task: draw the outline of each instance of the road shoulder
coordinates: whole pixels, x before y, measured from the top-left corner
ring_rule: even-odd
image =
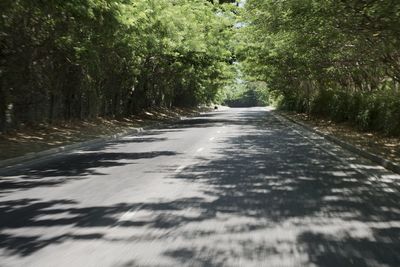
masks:
[[[29,161],[46,158],[54,155],[74,150],[99,144],[128,135],[140,133],[146,129],[153,128],[164,124],[171,123],[183,117],[188,117],[197,115],[201,112],[208,111],[208,108],[180,109],[177,108],[173,109],[157,109],[145,111],[140,115],[122,119],[120,120],[99,118],[92,121],[84,121],[72,122],[56,125],[43,125],[35,129],[27,127],[24,129],[6,134],[0,135],[0,168],[4,168],[24,163]]]
[[[398,174],[400,174],[400,158],[393,156],[400,152],[400,151],[394,151],[389,148],[382,147],[382,143],[376,142],[376,138],[369,138],[368,140],[368,134],[365,134],[367,137],[364,136],[363,140],[358,140],[355,138],[361,134],[355,130],[347,128],[346,135],[339,133],[343,132],[343,128],[340,128],[331,123],[328,127],[324,124],[315,120],[308,120],[303,117],[293,113],[274,110],[274,114],[282,117],[298,125],[323,137],[327,140],[332,142],[360,156],[368,159],[375,163],[380,165],[385,168]],[[381,146],[379,150],[375,148],[380,145]],[[391,152],[392,152],[391,156],[387,156]],[[394,141],[394,138],[390,140]],[[348,138],[350,136],[353,138]]]

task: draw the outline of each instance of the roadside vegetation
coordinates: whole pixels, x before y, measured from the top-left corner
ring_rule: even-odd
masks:
[[[233,48],[230,43],[233,32],[235,5],[202,0],[82,0],[66,1],[62,0],[42,1],[20,0],[2,0],[0,4],[0,74],[1,78],[0,97],[0,132],[28,125],[32,126],[59,121],[91,119],[98,117],[121,118],[136,114],[145,109],[154,107],[191,106],[215,101],[221,88],[234,77],[232,65],[233,59]]]
[[[332,0],[247,0],[243,13],[243,25],[240,29],[238,55],[248,80],[265,81],[269,91],[275,95],[281,108],[331,119],[337,122],[348,122],[363,130],[371,130],[390,135],[400,135],[400,2],[395,0],[380,1],[376,0],[361,1],[357,0],[340,1]]]
[[[53,1],[3,0],[0,4],[0,79],[0,132],[31,126],[77,120],[92,120],[100,117],[123,119],[151,108],[193,107],[201,104],[220,103],[235,107],[277,104],[280,108],[351,124],[362,130],[373,131],[400,137],[400,2],[395,0],[336,1],[332,0],[249,0],[245,1],[179,0],[96,0]]]
[[[260,81],[255,82],[237,81],[237,83],[229,86],[225,91],[225,95],[223,97],[223,104],[232,107],[245,107],[262,106],[266,106],[270,104],[270,98],[268,89],[265,83]]]

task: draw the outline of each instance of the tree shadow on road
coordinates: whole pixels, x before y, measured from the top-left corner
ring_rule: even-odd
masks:
[[[95,232],[80,234],[65,233],[48,238],[39,235],[23,236],[6,232],[1,237],[0,247],[10,254],[24,256],[30,255],[44,248],[70,240],[88,239],[109,242],[141,242],[146,239],[163,244],[163,250],[154,256],[153,261],[172,260],[176,265],[199,266],[215,266],[232,265],[238,262],[245,266],[267,263],[272,265],[363,266],[400,266],[400,260],[400,210],[398,206],[400,202],[399,185],[388,173],[374,169],[372,165],[368,174],[343,163],[348,154],[335,151],[337,157],[327,153],[289,129],[286,125],[270,116],[253,117],[253,122],[242,121],[237,132],[223,142],[213,156],[187,168],[181,173],[171,173],[168,179],[199,185],[191,197],[153,200],[149,202],[123,203],[107,206],[84,207],[70,200],[44,201],[37,199],[25,199],[18,201],[4,201],[0,203],[1,220],[0,229],[7,230],[42,227],[68,226],[75,230],[93,228]],[[121,239],[111,238],[97,229],[116,226],[123,228],[141,230],[138,234]],[[120,215],[131,210],[139,210],[139,215],[120,222]],[[140,265],[145,260],[138,255],[120,266]],[[166,232],[163,236],[150,236],[154,230]],[[152,215],[140,217],[140,212]]]
[[[130,153],[128,152],[111,152],[106,149],[107,145],[95,151],[84,151],[81,153],[74,153],[68,156],[19,169],[14,169],[6,172],[0,179],[0,193],[4,194],[16,191],[39,187],[47,187],[58,186],[65,183],[90,177],[96,175],[106,175],[103,169],[108,168],[135,164],[137,160],[149,159],[168,156],[174,156],[178,154],[173,151],[158,151]]]
[[[237,247],[232,245],[234,238],[230,240],[230,249],[221,249],[214,245],[170,250],[166,252],[169,256],[177,258],[182,264],[195,263],[207,266],[211,260],[215,260],[212,265],[222,265],[233,258],[246,258],[262,262],[269,259],[285,264],[284,258],[296,259],[306,265],[313,263],[319,266],[374,266],[378,265],[393,266],[400,266],[400,232],[399,185],[390,173],[376,169],[371,165],[362,166],[367,172],[356,169],[345,163],[346,159],[353,161],[352,156],[333,147],[332,151],[337,153],[336,157],[327,153],[314,144],[301,138],[279,121],[272,119],[266,122],[273,131],[262,129],[255,125],[253,129],[243,128],[241,136],[231,138],[225,149],[219,152],[222,157],[190,167],[178,178],[203,183],[205,194],[215,200],[208,202],[186,204],[192,207],[200,206],[207,220],[214,219],[215,228],[218,228],[217,217],[225,215],[231,218],[237,218],[238,223],[229,224],[221,223],[226,232],[210,234],[215,243],[223,242],[223,238],[218,242],[218,235],[241,233]],[[255,236],[266,234],[264,241],[257,244]],[[241,224],[243,217],[247,223]],[[288,232],[294,232],[287,238]],[[278,234],[283,237],[273,237]]]

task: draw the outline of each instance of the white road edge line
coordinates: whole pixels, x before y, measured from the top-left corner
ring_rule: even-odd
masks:
[[[299,135],[304,139],[313,144],[319,149],[327,154],[328,154],[340,161],[343,164],[348,166],[354,170],[367,177],[371,177],[371,176],[377,180],[380,178],[376,175],[368,172],[362,169],[355,164],[351,163],[339,156],[335,153],[323,147],[319,144],[317,143],[311,138],[303,134],[298,130],[297,129],[297,125],[292,125],[285,119],[282,120],[279,116],[273,116],[282,122],[283,121],[287,126],[288,127],[292,129],[292,131]],[[322,140],[324,140],[332,145],[340,147],[340,146],[328,141],[324,138],[322,136],[318,136],[315,138]],[[316,134],[310,131],[309,131],[311,134],[316,135]],[[346,151],[344,148],[340,148],[345,151]],[[350,152],[348,153],[355,154],[351,152]]]

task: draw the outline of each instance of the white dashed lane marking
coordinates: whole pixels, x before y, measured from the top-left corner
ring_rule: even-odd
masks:
[[[175,173],[179,173],[180,172],[184,169],[185,169],[186,165],[182,165],[178,167],[175,171]]]

